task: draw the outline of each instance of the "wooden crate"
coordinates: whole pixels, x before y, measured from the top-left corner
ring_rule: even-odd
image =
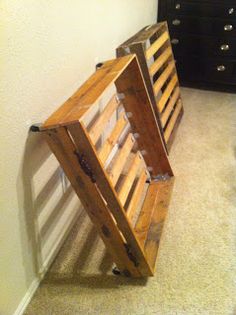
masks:
[[[135,53],[138,59],[146,85],[156,116],[166,148],[169,150],[173,142],[176,131],[183,114],[183,109],[175,63],[169,37],[168,27],[166,22],[159,23],[149,26],[143,29],[136,34],[117,48],[117,56],[119,57]]]
[[[60,163],[89,216],[96,227],[108,250],[111,254],[116,265],[123,275],[135,277],[144,277],[153,275],[161,233],[169,202],[173,183],[173,174],[162,140],[144,83],[135,54],[105,62],[102,67],[98,70],[80,87],[78,91],[47,119],[40,129],[44,135],[51,149]],[[106,130],[111,119],[115,121],[107,134]],[[99,105],[104,98],[108,100],[102,109]]]

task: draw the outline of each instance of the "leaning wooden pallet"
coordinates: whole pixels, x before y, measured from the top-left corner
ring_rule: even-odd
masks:
[[[147,93],[135,54],[121,58],[108,61],[87,80],[74,95],[53,114],[46,121],[40,129],[44,135],[51,149],[60,163],[89,216],[98,231],[120,272],[126,276],[139,277],[153,276],[161,233],[169,202],[173,183],[173,175]],[[106,134],[107,126],[115,113],[116,118],[110,132]],[[109,98],[102,110],[98,105],[103,98]],[[111,92],[115,95],[109,96]]]
[[[171,46],[167,24],[166,22],[155,24],[144,28],[117,48],[117,56],[120,57],[129,54],[136,54],[139,62],[146,85],[156,116],[162,135],[165,144],[168,150],[169,150],[173,142],[177,128],[183,114],[183,109],[179,86],[178,78]]]

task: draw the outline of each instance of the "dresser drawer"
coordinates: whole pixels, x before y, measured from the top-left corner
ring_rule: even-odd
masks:
[[[171,0],[168,5],[168,9],[174,14],[191,16],[204,17],[204,16],[209,17],[233,18],[236,17],[236,1],[233,5],[225,3],[222,0],[222,3],[205,3],[201,1],[189,1],[175,0]]]
[[[175,32],[188,34],[209,35],[214,35],[227,37],[231,37],[236,35],[236,19],[232,20],[233,19],[218,19],[206,18],[188,17],[184,17],[180,16],[170,15],[168,18],[168,25],[171,32]]]
[[[176,64],[180,79],[180,80],[197,81],[202,81],[219,83],[226,84],[236,84],[236,61],[225,61],[221,59],[202,59],[198,57],[192,56],[193,57],[187,56],[183,56],[178,58]]]
[[[226,38],[222,38],[210,37],[194,35],[181,35],[173,33],[171,35],[171,39],[173,51],[175,56],[180,56],[184,54],[198,55],[207,57],[214,56],[222,56],[222,57],[226,56],[231,57],[236,56],[236,39]]]

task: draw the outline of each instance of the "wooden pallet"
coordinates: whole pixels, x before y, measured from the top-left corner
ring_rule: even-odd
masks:
[[[171,146],[179,124],[183,114],[183,109],[175,63],[169,37],[168,27],[166,22],[159,23],[149,26],[143,29],[136,34],[117,48],[117,56],[119,57],[135,53],[138,59],[146,85],[156,116],[166,148],[169,150]]]
[[[102,67],[98,70],[82,85],[78,91],[53,114],[46,121],[40,129],[44,135],[51,149],[60,163],[89,216],[96,227],[120,272],[126,276],[139,277],[153,276],[161,233],[169,202],[173,183],[173,174],[152,109],[135,54],[124,57],[105,62]],[[116,115],[115,122],[107,135],[107,126]],[[109,98],[102,110],[98,105],[104,98]],[[112,92],[113,96],[106,97]]]

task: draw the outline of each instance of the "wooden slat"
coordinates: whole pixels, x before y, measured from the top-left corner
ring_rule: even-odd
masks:
[[[179,100],[175,108],[174,113],[173,113],[167,126],[165,131],[164,132],[164,136],[167,143],[169,139],[169,138],[174,127],[176,121],[180,112],[182,107],[182,103],[181,100]]]
[[[113,148],[119,139],[120,136],[126,126],[127,126],[128,122],[126,118],[124,113],[123,113],[116,123],[116,124],[109,137],[107,138],[99,152],[99,157],[102,163],[104,164],[106,161]]]
[[[139,152],[137,152],[130,168],[126,176],[121,188],[119,190],[118,195],[120,200],[123,206],[125,203],[127,198],[134,181],[141,164],[143,162],[142,157],[141,157]]]
[[[168,39],[168,33],[166,30],[151,46],[147,49],[145,54],[147,59],[150,59],[158,50]]]
[[[131,221],[136,211],[138,205],[142,197],[142,194],[145,188],[145,184],[148,177],[146,172],[147,171],[143,170],[140,176],[136,185],[131,199],[127,210],[127,215],[130,221]]]
[[[103,132],[106,125],[109,120],[116,109],[118,108],[119,104],[119,103],[115,94],[108,103],[103,111],[103,112],[100,113],[98,118],[93,125],[89,131],[89,134],[91,139],[94,144],[97,142],[100,137],[102,132]]]
[[[158,191],[157,190],[157,186],[154,184],[150,184],[148,188],[144,202],[137,221],[135,227],[136,236],[137,236],[141,244],[144,246],[147,236],[151,222],[153,212],[155,209],[155,199],[156,201]]]
[[[96,183],[96,185],[101,193],[117,223],[117,227],[118,226],[126,241],[129,245],[129,250],[135,258],[136,261],[139,266],[139,270],[141,274],[147,276],[152,274],[150,267],[147,262],[142,248],[134,235],[134,230],[127,218],[125,210],[122,206],[120,202],[116,192],[113,186],[107,173],[102,166],[101,162],[97,155],[95,148],[90,140],[89,136],[85,127],[82,122],[67,126],[77,148],[79,152],[83,153],[86,158],[86,162],[89,166],[94,176]],[[96,206],[93,210],[96,211]]]
[[[81,168],[78,162],[76,155],[74,154],[75,148],[74,144],[64,127],[62,127],[51,131],[44,132],[44,136],[52,151],[60,163],[66,175],[83,205],[93,223],[111,254],[117,266],[120,270],[128,270],[135,277],[140,276],[140,273],[130,260],[125,249],[123,239],[121,234],[115,223],[113,218],[100,193],[96,186],[91,181]]]
[[[129,134],[124,144],[120,150],[115,158],[115,162],[113,163],[111,168],[108,167],[107,172],[113,185],[115,186],[123,169],[127,159],[134,145],[135,141],[132,134]]]
[[[160,99],[157,103],[158,108],[160,112],[162,112],[164,107],[165,107],[166,103],[170,96],[178,81],[177,74],[175,74],[170,81],[167,86]]]
[[[153,87],[155,96],[156,95],[157,95],[162,87],[163,86],[170,75],[175,67],[175,65],[174,61],[173,61],[168,64],[168,65],[162,73],[158,79],[154,84]]]
[[[163,127],[165,127],[167,121],[177,101],[180,95],[180,91],[179,87],[176,87],[173,94],[172,95],[167,105],[165,110],[164,111],[161,116],[161,122]]]
[[[149,72],[151,76],[154,76],[156,73],[164,64],[172,54],[172,50],[169,46],[154,62],[149,68]]]
[[[147,255],[148,260],[154,271],[155,267],[155,264],[161,235],[165,219],[170,201],[174,181],[173,178],[166,181],[161,181],[153,184],[156,186],[156,193],[155,208],[152,216],[152,220],[145,245],[145,252]]]

